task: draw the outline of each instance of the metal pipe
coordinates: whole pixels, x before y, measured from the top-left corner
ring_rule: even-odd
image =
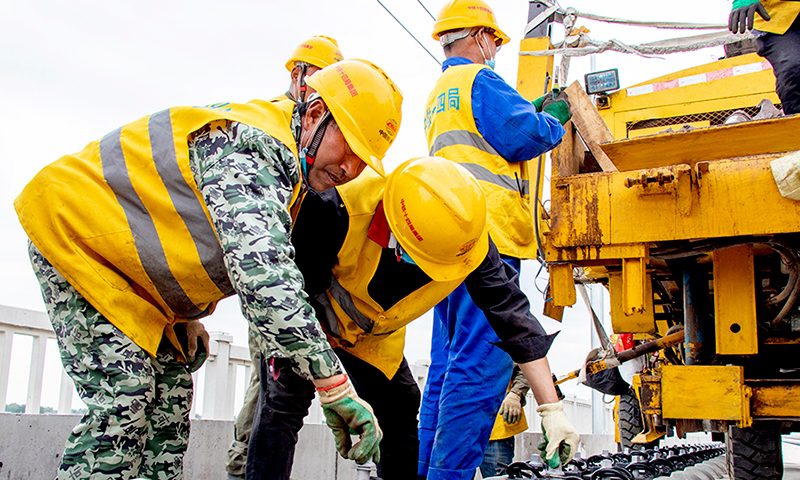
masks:
[[[624,363],[640,356],[677,345],[684,341],[684,333],[682,330],[658,339],[644,343],[630,349],[620,352],[615,356],[619,364]],[[593,374],[604,370],[612,366],[604,359],[587,363],[586,371]],[[572,379],[576,378],[580,375],[581,369],[578,369],[567,374],[556,381],[554,385],[558,385]]]
[[[685,364],[690,365],[698,365],[709,364],[713,354],[714,346],[714,327],[711,323],[714,319],[709,315],[710,303],[708,285],[709,280],[708,273],[704,267],[696,264],[688,264],[683,274],[683,297],[685,346]]]

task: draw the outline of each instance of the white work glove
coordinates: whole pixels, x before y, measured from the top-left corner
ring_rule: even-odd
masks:
[[[504,421],[508,424],[516,424],[521,420],[522,410],[521,398],[516,392],[509,392],[506,396],[502,403],[498,413],[503,417]]]
[[[563,465],[573,458],[578,445],[579,436],[576,430],[564,412],[561,402],[539,405],[536,409],[542,419],[541,424],[545,442],[537,446],[545,462],[552,468],[557,468],[559,464]]]
[[[382,437],[382,432],[372,409],[368,404],[358,397],[349,379],[345,378],[344,383],[328,389],[317,389],[327,424],[334,434],[337,450],[343,458],[355,460],[358,464],[362,464],[373,458],[376,464],[380,462],[379,444]],[[351,434],[359,434],[360,440],[353,446],[351,441]]]

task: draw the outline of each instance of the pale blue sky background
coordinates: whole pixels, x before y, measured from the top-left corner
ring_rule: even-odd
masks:
[[[387,158],[390,166],[426,153],[422,122],[425,100],[441,69],[375,0],[214,1],[204,0],[122,0],[22,1],[0,0],[0,163],[5,170],[0,179],[0,291],[0,304],[41,311],[45,308],[27,258],[25,237],[12,207],[13,199],[38,170],[62,155],[80,150],[89,142],[126,123],[169,106],[269,98],[286,91],[290,78],[283,65],[297,44],[313,34],[336,37],[345,57],[369,59],[383,68],[401,88],[405,96],[400,133]],[[731,0],[649,2],[637,0],[561,0],[562,5],[597,14],[642,20],[725,23]],[[671,55],[666,59],[648,59],[609,52],[597,57],[597,70],[619,67],[622,86],[628,86],[669,72],[712,61],[722,55],[721,47],[688,54]],[[551,364],[557,375],[578,368],[589,348],[589,319],[583,307],[567,310],[564,326],[543,318],[548,331],[563,330],[550,353]],[[516,81],[519,42],[527,21],[528,2],[524,0],[490,0],[502,29],[513,39],[497,56],[497,70],[512,86]],[[382,0],[438,58],[444,59],[439,45],[429,37],[433,22],[416,0]],[[618,26],[580,20],[597,40],[616,38],[631,44],[682,36],[692,33]],[[228,299],[205,322],[209,330],[233,333],[236,344],[246,345],[246,327],[235,299]],[[410,325],[406,355],[411,363],[428,357],[430,315]],[[534,313],[541,317],[541,296],[532,286],[538,263],[525,262],[522,281],[532,300]],[[573,59],[569,82],[583,78],[589,67],[589,58]],[[24,403],[24,388],[11,388],[7,402]],[[422,0],[435,16],[445,0]],[[590,390],[567,385],[566,389],[588,399]],[[44,388],[57,389],[58,371]],[[12,380],[11,385],[24,385],[25,380]],[[47,365],[58,365],[51,354]]]

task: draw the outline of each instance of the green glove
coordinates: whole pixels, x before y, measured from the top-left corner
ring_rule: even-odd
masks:
[[[566,92],[555,87],[552,92],[546,94],[538,99],[533,101],[532,103],[538,111],[544,112],[549,114],[556,118],[563,125],[569,121],[572,115],[570,110],[571,106],[568,99]]]
[[[542,111],[542,104],[544,100],[545,96],[549,95],[547,93],[531,102],[532,104],[535,108],[537,112],[541,113]]]
[[[769,21],[771,18],[764,6],[759,0],[735,0],[729,18],[729,30],[733,33],[738,33],[742,34],[749,30],[753,29],[755,18],[755,13],[758,13],[764,20]]]
[[[382,437],[382,433],[371,407],[357,396],[350,381],[346,379],[344,383],[327,390],[318,390],[323,411],[327,424],[334,434],[337,451],[344,458],[355,460],[358,464],[363,464],[372,458],[378,464],[380,460],[379,444]],[[350,437],[351,433],[359,435],[360,439],[354,446]]]
[[[542,458],[552,469],[565,464],[572,459],[577,448],[579,439],[579,435],[563,411],[562,403],[556,403],[539,405],[536,410],[542,420],[541,424],[545,442],[538,445]]]

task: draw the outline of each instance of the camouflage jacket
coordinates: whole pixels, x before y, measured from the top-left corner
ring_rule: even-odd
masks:
[[[190,165],[212,219],[224,256],[224,262],[246,318],[259,333],[264,357],[291,358],[294,362],[296,371],[306,378],[325,378],[345,371],[328,343],[303,290],[303,278],[294,261],[295,252],[290,240],[292,223],[290,211],[294,187],[303,180],[297,160],[290,149],[262,130],[236,122],[218,121],[207,125],[196,133],[189,142]],[[292,123],[295,140],[299,142],[300,118],[295,108]]]

